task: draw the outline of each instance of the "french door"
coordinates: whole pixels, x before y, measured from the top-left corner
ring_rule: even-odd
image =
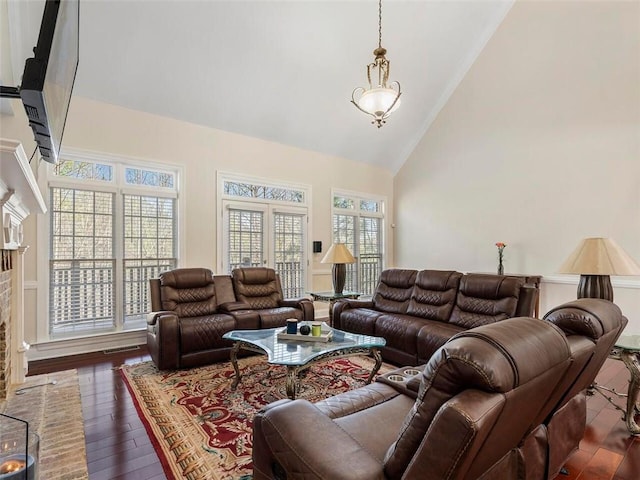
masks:
[[[223,205],[223,240],[222,271],[229,273],[235,268],[263,266],[274,268],[280,277],[285,298],[298,297],[304,295],[308,270],[307,235],[308,228],[306,207],[290,207],[257,202],[241,202],[224,200]]]

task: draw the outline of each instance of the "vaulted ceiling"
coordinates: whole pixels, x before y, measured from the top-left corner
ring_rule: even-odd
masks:
[[[425,1],[383,0],[382,41],[391,64],[390,80],[399,80],[403,90],[401,106],[380,130],[370,123],[370,119],[350,104],[352,89],[366,85],[366,64],[371,62],[378,40],[378,1],[324,1],[103,0],[80,0],[80,59],[74,95],[189,122],[373,164],[396,171],[407,158],[511,7],[512,1],[464,1],[442,0]],[[10,63],[3,60],[1,80],[4,85],[19,84],[24,62],[36,44],[44,0],[0,0],[9,27]]]

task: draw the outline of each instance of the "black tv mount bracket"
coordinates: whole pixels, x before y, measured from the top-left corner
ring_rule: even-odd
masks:
[[[12,87],[0,86],[0,97],[3,98],[20,98],[20,88],[18,87]]]

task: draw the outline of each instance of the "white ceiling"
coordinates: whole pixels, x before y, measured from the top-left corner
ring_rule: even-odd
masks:
[[[398,80],[403,88],[402,105],[380,130],[370,124],[370,119],[349,103],[353,88],[366,85],[366,64],[372,61],[378,38],[377,1],[309,1],[81,0],[80,21],[80,61],[73,94],[112,104],[364,162],[396,171],[404,162],[512,5],[512,0],[496,1],[421,1],[383,0],[383,43],[392,66],[390,80]],[[18,83],[24,63],[36,42],[44,0],[0,0],[7,6],[13,76],[2,75],[3,84]]]

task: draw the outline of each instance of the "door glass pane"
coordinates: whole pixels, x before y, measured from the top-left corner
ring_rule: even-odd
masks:
[[[305,237],[304,230],[306,223],[306,216],[282,213],[275,213],[273,217],[274,247],[274,266],[276,271],[280,276],[284,298],[293,298],[302,296],[304,292],[305,267],[304,254]]]
[[[381,228],[382,220],[377,217],[360,217],[360,230],[359,235],[360,239],[359,248],[359,254],[360,292],[366,295],[371,295],[373,292],[382,269],[382,251]]]
[[[263,241],[264,237],[264,213],[260,211],[243,210],[242,209],[228,209],[227,236],[228,244],[227,258],[228,274],[235,268],[242,267],[254,267],[263,265],[264,253]]]

